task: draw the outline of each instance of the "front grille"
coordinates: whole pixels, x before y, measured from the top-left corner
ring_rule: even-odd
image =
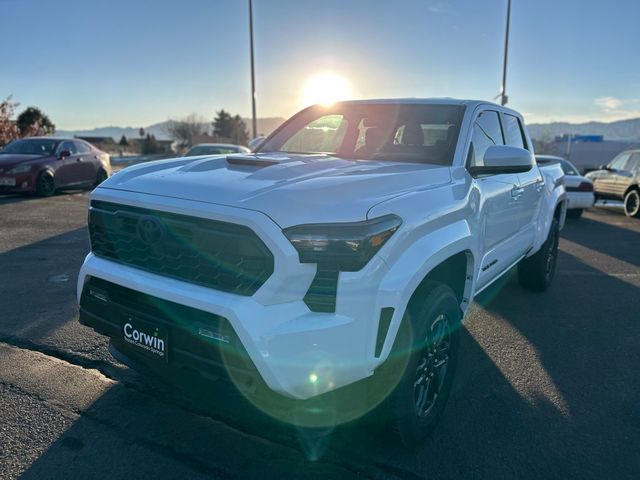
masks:
[[[273,273],[274,263],[273,255],[256,234],[247,226],[99,201],[92,201],[89,214],[89,228],[92,250],[96,255],[160,275],[177,279],[223,291],[246,296],[253,295]]]

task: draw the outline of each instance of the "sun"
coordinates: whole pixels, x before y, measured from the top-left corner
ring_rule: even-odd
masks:
[[[331,72],[322,72],[314,75],[307,80],[303,86],[301,93],[301,101],[304,106],[319,104],[327,106],[337,101],[352,98],[352,91],[351,86],[347,79],[338,74]]]

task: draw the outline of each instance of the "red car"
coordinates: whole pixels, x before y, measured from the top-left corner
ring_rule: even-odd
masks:
[[[79,139],[67,139],[48,137],[32,137],[11,142],[0,151],[0,193],[36,193],[42,196],[53,195],[58,188],[75,188],[96,186],[110,175],[110,160],[108,154]]]

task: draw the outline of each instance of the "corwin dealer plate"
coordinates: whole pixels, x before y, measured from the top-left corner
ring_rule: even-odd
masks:
[[[134,347],[138,352],[148,357],[161,361],[168,362],[168,332],[164,327],[158,326],[131,316],[125,315],[122,321],[122,329],[121,331],[123,340]]]

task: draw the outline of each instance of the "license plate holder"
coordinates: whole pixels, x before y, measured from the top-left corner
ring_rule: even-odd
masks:
[[[15,186],[16,184],[16,180],[15,178],[5,177],[0,177],[0,186]]]
[[[144,356],[161,362],[168,363],[169,334],[167,328],[136,317],[131,315],[123,315],[121,333],[123,341],[130,345],[138,353]]]

